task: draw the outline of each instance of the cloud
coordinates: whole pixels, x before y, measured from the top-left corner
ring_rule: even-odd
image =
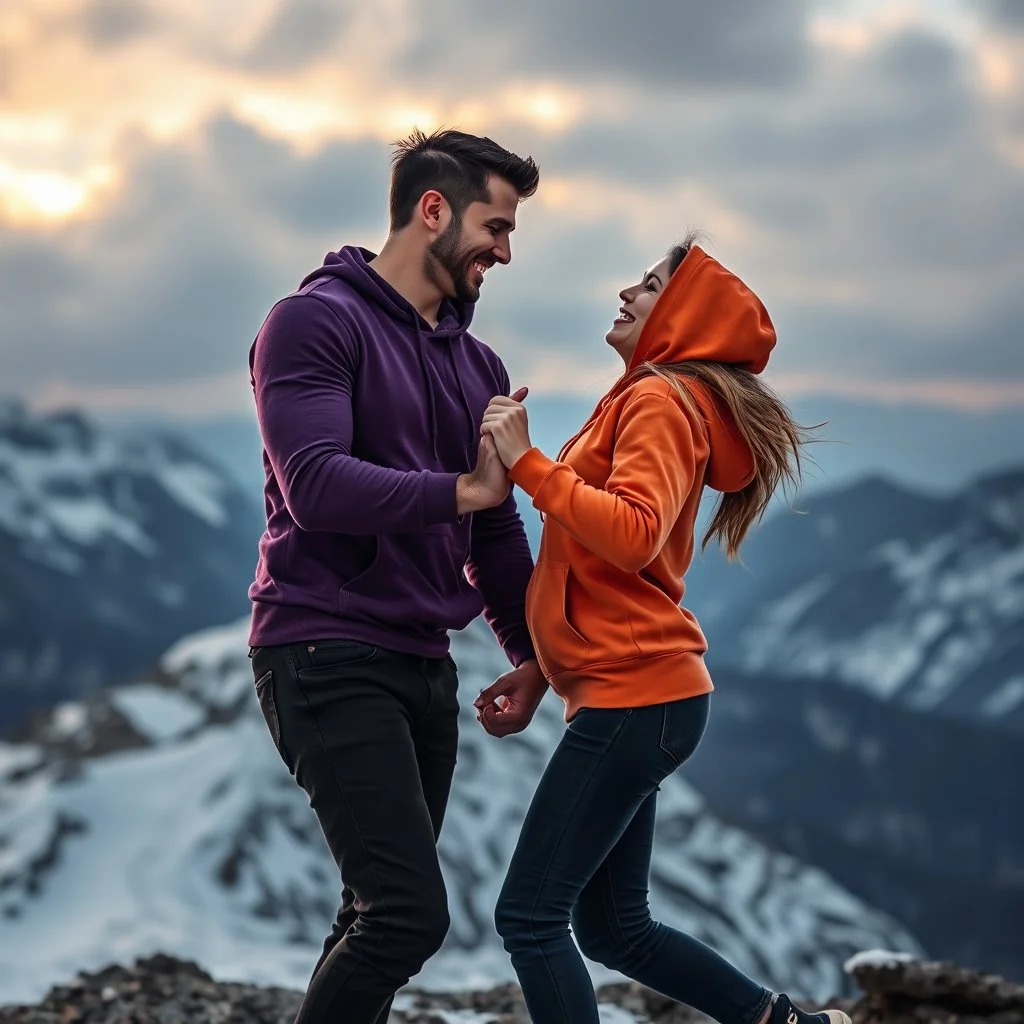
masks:
[[[998,27],[1014,31],[1024,31],[1024,5],[1018,0],[984,0],[983,6],[993,23]]]
[[[1024,347],[1020,343],[1020,327],[1024,303],[1008,293],[995,308],[978,310],[969,320],[931,328],[868,309],[838,308],[821,303],[777,304],[773,316],[781,340],[771,360],[777,373],[790,374],[810,371],[845,378],[874,379],[889,386],[899,380],[946,378],[960,384],[979,384],[989,379],[1009,388],[1015,380],[1024,404]]]
[[[607,218],[621,218],[653,241],[659,223],[665,247],[690,224],[710,231],[714,250],[752,278],[781,313],[806,311],[815,324],[814,340],[800,355],[822,364],[836,353],[880,354],[880,365],[904,373],[918,357],[914,337],[943,337],[951,351],[960,337],[976,369],[1019,372],[1020,364],[1004,327],[1024,317],[1018,282],[1024,275],[1024,251],[1016,225],[1024,221],[1021,171],[991,131],[984,98],[973,87],[966,56],[942,40],[911,27],[858,54],[821,57],[808,92],[783,105],[760,101],[680,101],[652,98],[649,118],[621,126],[590,123],[548,140],[541,164],[549,173],[571,175],[564,189],[573,195],[584,175],[616,185],[606,190]],[[886,327],[867,330],[851,349],[847,343],[821,348],[820,339],[834,336],[827,318],[865,322],[868,311]],[[629,202],[616,196],[624,188],[635,192]],[[943,354],[946,369],[964,367]],[[661,128],[665,122],[678,126],[670,137]],[[907,345],[894,343],[906,331]]]
[[[386,215],[387,154],[374,143],[335,143],[306,158],[223,116],[186,141],[162,146],[140,136],[125,142],[122,154],[122,189],[108,206],[56,230],[17,228],[0,234],[0,305],[6,310],[0,334],[0,376],[7,389],[33,389],[55,380],[82,384],[148,384],[199,377],[244,368],[246,348],[273,300],[293,289],[301,276],[348,236],[369,233]]]
[[[806,89],[782,102],[761,94],[747,97],[650,94],[644,109],[625,123],[592,122],[576,124],[553,143],[559,165],[579,167],[581,160],[620,180],[670,181],[682,175],[727,171],[756,183],[764,174],[779,171],[808,178],[880,160],[900,159],[963,133],[980,114],[978,98],[969,91],[966,57],[938,36],[910,29],[863,53],[840,55],[825,51],[816,56]]]
[[[540,2],[485,11],[495,31],[488,43],[462,5],[445,0],[432,13],[412,7],[403,35],[384,19],[382,50],[418,40],[421,63],[414,67],[382,61],[377,97],[339,85],[334,106],[356,118],[343,139],[322,128],[295,129],[285,142],[224,113],[165,134],[162,142],[140,132],[124,137],[110,156],[120,189],[61,225],[9,224],[0,235],[0,377],[7,387],[62,396],[80,388],[98,401],[124,406],[128,387],[170,403],[189,380],[202,380],[206,397],[244,368],[248,344],[269,306],[331,249],[350,241],[377,245],[386,231],[388,150],[372,120],[385,118],[433,65],[423,96],[455,92],[483,107],[483,131],[541,163],[541,191],[521,211],[513,264],[490,274],[474,326],[506,359],[513,377],[550,389],[601,389],[619,368],[603,340],[622,288],[691,226],[707,229],[709,250],[747,279],[766,302],[781,332],[773,368],[789,381],[883,382],[890,395],[918,380],[916,394],[953,402],[947,379],[978,402],[1001,395],[1024,375],[1017,325],[1024,320],[1024,251],[1016,227],[1024,218],[1021,166],[997,129],[996,99],[979,84],[977,52],[913,19],[866,33],[851,45],[826,42],[806,31],[804,5],[728,5],[681,8],[648,4],[620,24],[609,21],[607,0],[580,12],[580,0],[561,0],[547,8],[551,38],[539,32]],[[310,0],[300,7],[274,8],[253,36],[231,38],[208,59],[233,82],[239,59],[268,67],[258,99],[278,111],[276,124],[303,120],[320,96],[300,66],[325,59],[349,35],[352,9],[344,7],[333,21]],[[721,33],[760,30],[769,14],[787,43],[766,36],[765,48],[793,70],[789,79],[764,65],[757,73],[775,89],[752,89],[735,48]],[[504,97],[515,83],[573,99],[567,110],[540,128]],[[292,17],[291,34],[275,53],[271,43],[284,17]],[[573,23],[581,52],[557,41]],[[376,52],[360,43],[357,59],[371,65]],[[687,48],[701,50],[685,70]],[[520,108],[537,101],[528,89]]]
[[[80,8],[73,21],[81,32],[86,42],[101,50],[130,43],[141,37],[157,30],[163,22],[153,9],[144,3],[121,0],[91,0]]]
[[[251,71],[279,74],[300,71],[306,66],[331,54],[343,40],[346,30],[351,26],[354,13],[354,5],[346,0],[281,0],[265,28],[240,61],[241,66]]]
[[[468,89],[479,71],[504,74],[538,73],[558,78],[593,80],[619,79],[668,86],[687,84],[705,88],[785,85],[800,79],[809,52],[804,29],[810,5],[806,0],[714,0],[634,0],[627,10],[618,0],[520,0],[515,5],[499,0],[441,0],[421,7],[419,32],[405,55],[421,76],[460,69]]]

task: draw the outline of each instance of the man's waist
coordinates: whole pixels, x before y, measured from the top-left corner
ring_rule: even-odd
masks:
[[[249,643],[253,648],[332,639],[342,639],[367,643],[400,653],[432,658],[442,658],[449,652],[450,642],[446,629],[427,635],[416,635],[397,624],[368,622],[351,619],[310,607],[265,602],[256,600],[253,604]]]

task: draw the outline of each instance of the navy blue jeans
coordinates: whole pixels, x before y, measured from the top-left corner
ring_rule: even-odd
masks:
[[[652,920],[648,904],[648,882],[655,826],[656,796],[660,783],[694,753],[708,720],[709,694],[665,704],[629,709],[583,709],[573,718],[544,773],[525,820],[496,909],[496,925],[516,971],[534,1024],[599,1024],[598,1009],[592,982],[580,953],[725,1024],[753,1024],[770,1003],[771,993],[744,975],[701,941]]]

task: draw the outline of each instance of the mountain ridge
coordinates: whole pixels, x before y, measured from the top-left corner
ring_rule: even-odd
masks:
[[[242,613],[248,604],[246,577],[251,575],[262,522],[258,507],[220,466],[183,437],[140,433],[116,438],[76,411],[36,417],[16,402],[0,404],[0,577],[5,581],[0,600],[0,734],[31,711],[124,679],[146,668],[176,638],[219,619]]]
[[[245,645],[247,622],[243,621],[181,640],[161,660],[161,673],[57,709],[18,744],[0,744],[0,941],[13,952],[0,969],[0,987],[34,999],[52,981],[115,956],[162,951],[197,959],[221,975],[302,986],[336,909],[337,872],[304,796],[279,760],[257,705]],[[688,782],[686,770],[665,781],[659,799],[659,838],[652,867],[652,908],[665,919],[708,941],[754,977],[802,991],[827,994],[843,982],[841,962],[859,949],[883,945],[917,952],[921,947],[905,928],[833,883],[827,875],[719,821]],[[549,696],[524,734],[496,742],[479,728],[470,700],[463,698],[459,763],[439,851],[448,884],[452,925],[445,948],[418,983],[436,987],[476,987],[513,978],[492,923],[494,903],[535,783],[564,727],[562,706]],[[507,667],[488,629],[478,622],[452,639],[463,692],[475,692]],[[71,915],[80,925],[71,931],[58,926]]]

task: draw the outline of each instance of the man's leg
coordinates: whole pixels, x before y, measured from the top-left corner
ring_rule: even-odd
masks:
[[[430,690],[430,707],[428,713],[415,726],[413,736],[423,792],[434,832],[435,840],[439,837],[450,793],[457,756],[459,707],[457,692],[458,686],[457,671],[454,661],[447,659],[428,662],[424,673]]]
[[[431,711],[431,688],[423,673],[424,659],[374,649],[366,645],[333,641],[258,650],[252,659],[263,708],[283,756],[306,793],[352,897],[353,923],[320,963],[296,1019],[297,1024],[316,1024],[337,1019],[343,1010],[346,1024],[371,1024],[381,1016],[395,993],[440,946],[448,927],[447,901],[436,852],[434,828],[422,787],[413,730]]]
[[[457,693],[457,669],[453,660],[447,658],[442,661],[427,662],[424,669],[426,681],[431,690],[431,701],[428,713],[415,727],[413,735],[424,796],[436,840],[439,836],[451,788],[452,778],[457,756],[459,707]],[[347,884],[342,890],[342,904],[314,971],[313,977],[356,920],[355,896]],[[376,1023],[385,1024],[390,1014],[392,1000],[388,999]]]

